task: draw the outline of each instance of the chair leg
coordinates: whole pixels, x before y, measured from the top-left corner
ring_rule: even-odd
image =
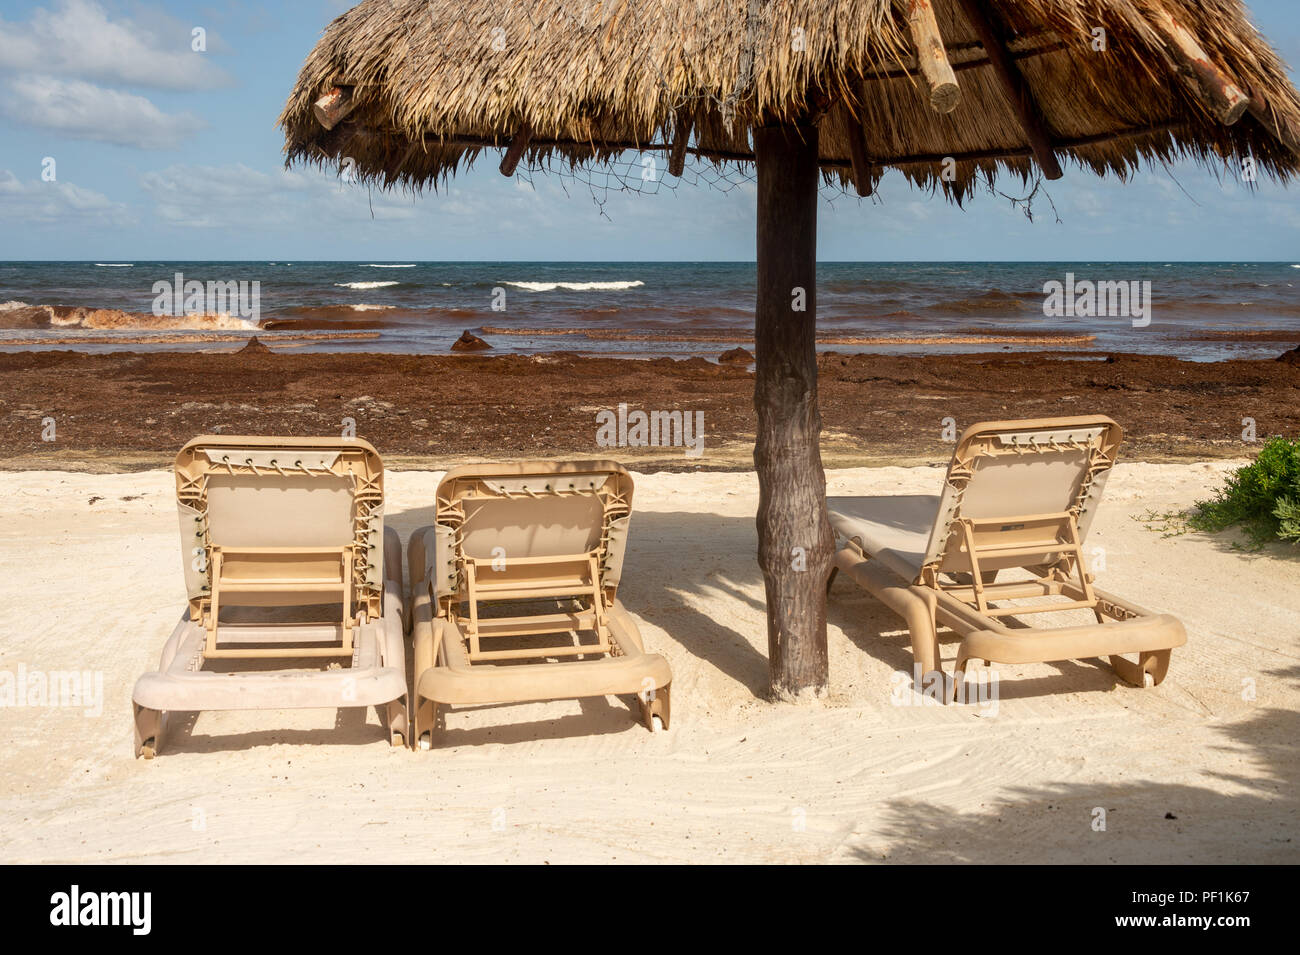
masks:
[[[1161,650],[1139,652],[1139,660],[1135,663],[1117,655],[1111,655],[1108,660],[1118,676],[1126,682],[1137,687],[1144,687],[1146,683],[1146,675],[1150,674],[1154,686],[1162,682],[1167,674],[1171,655],[1171,649]]]
[[[159,750],[162,725],[161,711],[145,708],[133,703],[134,712],[135,754],[137,758],[153,759]]]
[[[390,742],[393,747],[403,747],[407,745],[408,715],[408,704],[406,696],[390,702],[386,705],[386,720],[390,735]]]
[[[656,732],[655,722],[657,718],[662,729],[668,729],[670,718],[670,685],[655,689],[653,699],[646,699],[639,696],[642,722],[651,733]]]
[[[826,583],[826,592],[828,596],[832,585],[839,572],[839,567],[832,565]]]
[[[919,665],[922,681],[926,680],[932,673],[938,672],[942,675],[940,663],[940,651],[936,628],[929,620],[914,619],[909,629],[915,663]]]
[[[1154,685],[1159,685],[1166,678],[1171,658],[1171,648],[1158,651],[1153,651],[1142,655],[1141,663],[1145,670],[1152,675]]]
[[[438,715],[438,706],[434,701],[417,696],[413,733],[413,742],[416,748],[422,750],[432,749],[434,733],[437,727]]]
[[[958,654],[954,672],[952,702],[956,703],[964,701],[964,680],[966,667],[972,657],[963,641],[958,650]]]

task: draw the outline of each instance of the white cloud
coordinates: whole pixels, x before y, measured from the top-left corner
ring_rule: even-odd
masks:
[[[105,88],[80,80],[65,80],[50,76],[24,75],[9,80],[4,110],[9,118],[28,125],[62,133],[70,137],[146,149],[169,148],[175,146],[186,136],[203,128],[205,124],[189,113],[165,114],[147,98],[135,94]]]
[[[37,7],[27,22],[11,23],[0,19],[0,70],[77,77],[121,85],[170,90],[196,90],[228,85],[231,78],[208,59],[208,54],[191,49],[191,28],[159,12],[147,12],[140,18],[111,20],[103,7],[91,0],[63,0],[55,10]],[[218,38],[208,36],[208,49],[213,50]]]
[[[372,221],[379,222],[395,222],[417,219],[421,214],[409,197],[380,193],[368,196],[366,190],[315,172],[277,170],[269,174],[238,163],[219,167],[178,165],[146,173],[140,179],[141,188],[156,202],[155,212],[165,224],[188,228],[242,228],[263,231],[284,228],[335,228],[344,222]]]
[[[146,149],[171,148],[205,125],[189,113],[166,113],[145,97],[118,87],[191,91],[229,85],[231,79],[209,59],[209,53],[192,50],[191,27],[154,8],[138,7],[134,17],[110,16],[96,0],[59,0],[57,7],[35,7],[25,22],[0,21],[0,74],[11,74],[1,85],[4,115],[17,122],[76,138]],[[219,37],[207,35],[207,50],[220,48]]]
[[[0,169],[0,205],[6,225],[84,225],[121,226],[132,222],[132,217],[124,204],[116,202],[97,192],[65,182],[36,180],[23,182],[10,170]]]

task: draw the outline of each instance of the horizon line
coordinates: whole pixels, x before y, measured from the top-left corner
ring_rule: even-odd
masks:
[[[757,265],[754,259],[435,259],[336,259],[287,257],[286,265],[303,264],[359,263],[433,265],[516,264],[557,265],[621,265],[625,264],[682,265]],[[1047,259],[1027,258],[987,259],[909,259],[817,259],[817,264],[891,265],[896,264],[1130,264],[1138,265],[1159,263],[1240,265],[1245,264],[1291,264],[1291,259],[1179,259],[1175,258],[1133,259]],[[124,261],[130,256],[113,259],[109,257],[66,259],[0,259],[0,265],[61,264],[68,265],[133,265],[137,263]],[[161,264],[178,263],[282,263],[263,257],[238,259],[228,258],[196,258],[172,259],[143,256],[138,258],[144,262]]]

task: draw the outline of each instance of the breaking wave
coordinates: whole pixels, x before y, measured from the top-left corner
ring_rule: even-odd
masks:
[[[223,313],[200,313],[175,316],[163,316],[112,309],[46,305],[32,306],[19,302],[10,302],[0,307],[0,328],[22,329],[70,329],[185,330],[256,331],[260,326],[256,321]]]
[[[539,292],[553,291],[558,288],[573,291],[609,291],[624,290],[644,286],[644,282],[639,280],[631,281],[553,282],[531,282],[521,281],[515,282],[507,281],[502,284],[530,291]]]

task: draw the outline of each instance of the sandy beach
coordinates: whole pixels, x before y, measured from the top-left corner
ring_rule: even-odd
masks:
[[[1182,618],[1189,634],[1162,686],[1141,690],[1121,684],[1098,661],[1000,667],[997,707],[899,705],[891,675],[911,667],[907,636],[879,604],[841,579],[829,603],[831,694],[825,701],[801,706],[768,703],[763,587],[754,559],[757,480],[751,472],[637,473],[636,511],[621,595],[651,648],[666,655],[674,672],[672,727],[653,736],[634,722],[635,701],[616,698],[452,711],[439,746],[429,754],[390,748],[373,711],[226,712],[174,717],[162,755],[150,763],[132,758],[130,696],[135,677],[152,666],[184,603],[172,479],[165,469],[103,475],[34,469],[0,476],[0,670],[89,670],[102,676],[102,712],[34,706],[0,709],[0,860],[7,862],[827,862],[1294,863],[1298,816],[1295,746],[1300,702],[1300,565],[1289,548],[1246,555],[1231,548],[1232,535],[1164,535],[1142,517],[1187,508],[1239,461],[1119,464],[1089,543],[1106,550],[1100,585]],[[828,494],[903,493],[934,489],[941,472],[926,466],[829,470]],[[437,472],[410,470],[388,474],[388,516],[403,537],[428,520]],[[944,665],[950,669],[957,644],[944,635]]]

